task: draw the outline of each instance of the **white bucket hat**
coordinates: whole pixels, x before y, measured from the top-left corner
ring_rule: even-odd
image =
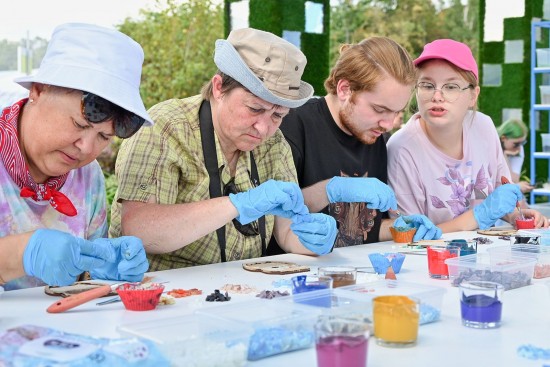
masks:
[[[56,27],[38,71],[35,75],[17,78],[14,81],[29,90],[34,82],[69,88],[89,92],[108,100],[116,105],[145,119],[144,126],[150,126],[154,123],[147,113],[142,101],[139,91],[144,54],[141,46],[128,36],[118,31],[90,24],[78,23],[68,23]]]
[[[289,42],[271,33],[249,28],[245,28],[232,31],[226,40],[221,39],[216,41],[214,60],[220,71],[230,76],[241,84],[256,96],[268,102],[290,108],[295,108],[304,104],[313,94],[313,86],[301,80],[307,61],[306,57],[299,49]]]

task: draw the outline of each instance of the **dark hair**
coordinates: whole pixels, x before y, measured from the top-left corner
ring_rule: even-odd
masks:
[[[221,89],[222,94],[226,94],[233,90],[238,88],[242,88],[248,91],[249,90],[236,80],[230,76],[218,70],[216,74],[222,76],[222,91]],[[201,89],[201,93],[203,100],[209,100],[213,95],[213,87],[212,80],[208,81]]]

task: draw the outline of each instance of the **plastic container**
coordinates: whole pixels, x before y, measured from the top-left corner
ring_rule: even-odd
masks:
[[[533,278],[538,279],[550,277],[550,246],[545,246],[525,244],[518,244],[520,245],[503,246],[499,246],[487,249],[490,255],[503,253],[508,254],[515,252],[519,256],[525,256],[535,258],[536,262],[534,269]]]
[[[531,284],[531,279],[533,275],[536,259],[532,257],[519,256],[511,252],[509,253],[481,253],[448,259],[444,261],[448,266],[449,275],[452,285],[457,286],[463,281],[471,281],[476,280],[491,281],[499,283],[503,285],[505,291],[525,286]]]
[[[426,324],[440,320],[443,297],[446,291],[444,288],[405,282],[397,280],[383,280],[377,282],[367,283],[338,288],[337,293],[351,292],[355,294],[360,295],[360,299],[364,299],[370,301],[375,297],[389,295],[399,295],[411,297],[419,300],[420,308],[420,325]],[[369,310],[369,314],[372,315],[372,304]]]
[[[252,361],[287,352],[315,346],[314,324],[321,313],[319,309],[305,306],[292,302],[277,302],[273,300],[254,300],[254,301],[220,305],[199,310],[195,313],[216,319],[236,322],[253,330],[252,334],[249,339],[247,359]]]
[[[539,86],[541,104],[546,105],[550,105],[550,85],[543,85]]]
[[[333,280],[333,288],[337,288],[343,286],[351,285],[356,284],[357,274],[357,270],[355,267],[347,266],[327,266],[323,267],[318,267],[318,274],[321,276],[330,276]]]
[[[519,235],[529,235],[536,236],[540,237],[539,242],[540,245],[550,245],[550,229],[533,229],[531,230],[521,230],[516,233]]]
[[[335,316],[342,316],[354,318],[362,320],[370,317],[370,307],[371,309],[370,299],[366,299],[357,294],[353,294],[349,292],[340,292],[336,289],[322,290],[298,294],[288,297],[282,297],[275,299],[275,302],[296,303],[314,308],[315,312],[319,312],[324,315]],[[340,287],[341,290],[346,287]]]
[[[536,53],[537,67],[546,67],[550,66],[550,48],[539,48],[541,49],[536,49]]]
[[[186,315],[178,317],[152,320],[138,323],[121,325],[117,327],[117,331],[122,335],[149,339],[156,343],[161,351],[170,361],[172,366],[217,366],[221,367],[232,366],[242,366],[246,364],[248,341],[252,331],[245,326],[227,321],[219,320],[199,315]]]

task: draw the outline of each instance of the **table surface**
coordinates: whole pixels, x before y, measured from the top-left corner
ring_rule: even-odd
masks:
[[[405,365],[410,366],[432,366],[437,362],[443,362],[446,367],[458,366],[463,367],[466,363],[475,366],[537,366],[550,365],[550,360],[540,360],[532,361],[518,356],[517,347],[530,344],[542,348],[550,348],[550,279],[533,279],[532,285],[504,292],[502,325],[499,329],[481,330],[468,328],[461,325],[458,288],[452,286],[448,280],[435,280],[428,277],[426,255],[408,254],[401,270],[397,276],[398,280],[441,287],[445,288],[440,321],[420,326],[417,345],[411,348],[396,349],[378,346],[372,337],[369,344],[368,367]],[[212,303],[204,301],[205,296],[226,284],[245,284],[261,290],[275,289],[272,282],[283,279],[290,279],[293,275],[270,275],[242,270],[242,263],[250,260],[245,260],[151,273],[155,281],[168,281],[165,289],[182,288],[200,288],[204,295],[177,299],[175,305],[159,306],[154,311],[144,312],[127,311],[120,302],[103,306],[96,306],[97,301],[92,301],[61,314],[48,314],[45,309],[55,301],[54,297],[46,295],[42,287],[6,292],[0,296],[0,330],[27,324],[49,327],[67,332],[98,337],[120,337],[117,326],[159,319],[171,318],[192,313],[198,309],[206,307],[223,307],[224,303]],[[374,252],[394,252],[397,245],[392,242],[377,243],[336,249],[329,255],[318,257],[289,254],[268,257],[261,260],[288,261],[310,266],[310,273],[316,273],[319,266],[344,265],[359,267],[370,267],[368,254]],[[250,362],[248,366],[281,366],[293,364],[297,366],[316,366],[315,348],[310,348]],[[480,236],[475,232],[458,232],[443,235],[445,239],[463,238],[468,239]],[[492,244],[478,246],[478,252],[484,252],[487,248],[510,243],[491,235]],[[230,303],[245,302],[256,298],[254,294],[233,294]]]

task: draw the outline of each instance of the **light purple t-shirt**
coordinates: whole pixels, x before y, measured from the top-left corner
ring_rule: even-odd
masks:
[[[477,205],[500,184],[501,175],[510,178],[510,172],[503,153],[497,131],[490,117],[480,112],[468,111],[463,122],[463,159],[458,160],[445,155],[432,144],[420,126],[419,114],[415,115],[397,132],[388,140],[388,170],[389,184],[395,192],[399,209],[403,214],[424,214],[437,224],[449,221]]]
[[[0,160],[0,184],[2,188],[0,192],[0,237],[32,231],[41,228],[57,229],[87,239],[93,239],[107,236],[106,207],[106,198],[104,178],[100,165],[95,161],[81,168],[70,171],[64,185],[59,191],[66,195],[71,200],[78,212],[76,216],[70,217],[58,212],[46,201],[37,202],[29,198],[21,198],[19,194],[21,189],[16,185]],[[10,281],[3,286],[6,290],[26,288],[45,284],[37,278],[27,276]],[[51,246],[56,246],[52,242]]]

